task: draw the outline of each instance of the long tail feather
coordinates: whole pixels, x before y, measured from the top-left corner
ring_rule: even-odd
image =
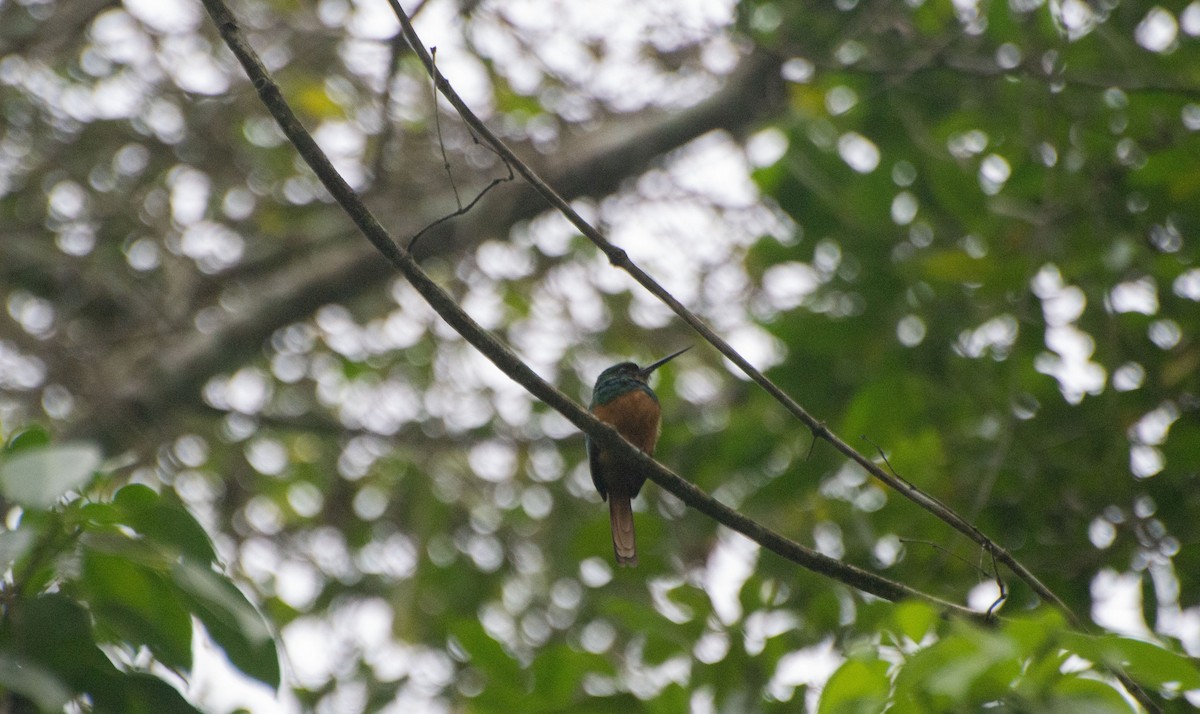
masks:
[[[636,566],[637,562],[636,543],[633,517],[630,497],[611,494],[609,499],[610,515],[610,525],[616,560],[619,565]]]

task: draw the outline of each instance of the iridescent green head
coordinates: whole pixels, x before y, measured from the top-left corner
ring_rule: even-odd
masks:
[[[598,377],[593,392],[592,407],[606,403],[619,396],[635,389],[641,389],[657,400],[656,396],[647,384],[648,377],[655,370],[692,347],[688,346],[643,368],[632,362],[622,362],[605,369]]]

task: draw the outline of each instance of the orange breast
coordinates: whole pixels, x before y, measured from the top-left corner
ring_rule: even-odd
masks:
[[[593,411],[597,418],[614,426],[625,438],[648,454],[653,454],[661,424],[659,403],[642,390],[636,389],[613,399],[605,404],[596,406]]]

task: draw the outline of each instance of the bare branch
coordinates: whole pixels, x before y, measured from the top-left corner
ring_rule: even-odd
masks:
[[[141,345],[123,346],[116,356],[83,364],[73,361],[53,370],[55,379],[95,406],[71,420],[70,431],[74,437],[99,439],[111,453],[144,443],[145,430],[167,434],[178,416],[180,403],[195,400],[199,388],[211,377],[261,353],[262,344],[276,329],[307,318],[321,305],[346,301],[374,290],[395,275],[368,243],[343,240],[347,236],[321,227],[319,238],[297,237],[287,242],[301,241],[307,246],[299,253],[292,251],[290,260],[234,268],[222,274],[252,281],[246,288],[261,298],[235,312],[212,333],[203,334],[191,329],[172,336],[164,350],[144,350]],[[565,138],[561,155],[545,169],[564,197],[601,196],[616,189],[624,178],[640,173],[666,153],[714,129],[739,134],[758,117],[782,107],[784,94],[769,90],[778,77],[762,70],[768,60],[759,55],[746,58],[721,89],[695,106],[668,114],[649,110],[621,118],[612,128]],[[527,185],[511,183],[496,187],[461,221],[445,221],[430,228],[411,252],[416,259],[463,253],[489,237],[503,237],[510,225],[543,212],[546,203]],[[430,219],[407,211],[400,214],[399,235],[411,235]],[[212,299],[216,295],[203,286],[194,299]],[[364,193],[377,196],[385,187],[376,181]],[[9,264],[0,258],[0,272],[8,272]],[[119,394],[112,394],[111,385],[124,385]],[[94,419],[89,414],[105,414],[114,418]]]
[[[401,23],[410,46],[426,66],[439,89],[472,129],[485,138],[548,203],[562,213],[581,233],[606,254],[611,264],[626,271],[642,286],[666,305],[772,396],[816,435],[880,480],[991,552],[1041,597],[1059,607],[1075,625],[1081,621],[1062,600],[1012,555],[947,506],[881,468],[830,430],[756,368],[702,320],[630,259],[624,250],[614,245],[580,215],[567,201],[496,137],[461,98],[434,65],[431,57],[397,0],[388,0]]]
[[[974,541],[1006,566],[1041,597],[1057,606],[1075,627],[1083,627],[1083,622],[1061,599],[1010,553],[953,510],[915,487],[887,472],[836,435],[752,365],[706,324],[631,260],[625,252],[610,242],[571,207],[569,203],[517,156],[483,124],[435,67],[429,53],[397,0],[388,0],[403,27],[403,31],[411,47],[421,59],[437,86],[469,125],[494,146],[551,206],[555,207],[585,236],[607,255],[611,264],[626,271],[641,285],[659,299],[784,406],[814,433],[875,477]],[[1114,673],[1137,700],[1153,712],[1159,708],[1140,687],[1123,672],[1113,669]],[[674,474],[659,467],[649,470],[650,478],[674,493],[667,485]],[[584,425],[562,412],[582,429]],[[693,507],[703,509],[676,493]]]
[[[417,232],[409,241],[407,248],[410,253],[421,236],[431,229],[444,222],[468,212],[492,189],[501,183],[511,181],[514,177],[512,166],[502,155],[497,154],[507,169],[507,176],[494,179],[478,193],[476,197],[464,207],[461,200],[452,172],[445,148],[440,121],[440,112],[437,105],[438,90],[435,81],[432,87],[433,96],[432,109],[435,120],[436,131],[444,169],[449,179],[454,196],[457,209],[453,212],[439,218]],[[472,139],[476,145],[483,146],[494,153],[495,149],[488,145],[480,143],[477,137],[472,132]],[[430,57],[435,69],[434,73],[436,77],[436,48],[431,48]]]
[[[224,40],[244,68],[265,105],[302,157],[368,240],[403,275],[445,321],[506,374],[606,448],[610,448],[638,463],[652,480],[689,505],[788,560],[857,589],[888,600],[915,598],[930,602],[945,612],[976,619],[981,614],[854,566],[836,560],[805,547],[727,507],[629,444],[614,428],[602,422],[536,374],[521,359],[475,321],[423,271],[408,251],[399,247],[337,171],[296,117],[253,49],[248,44],[223,0],[202,0]]]

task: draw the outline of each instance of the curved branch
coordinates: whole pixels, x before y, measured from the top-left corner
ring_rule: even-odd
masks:
[[[569,203],[506,146],[471,110],[435,66],[430,55],[397,0],[388,0],[399,20],[410,45],[421,59],[438,88],[472,129],[487,140],[534,188],[544,200],[561,212],[578,230],[606,254],[611,264],[626,271],[642,286],[658,298],[810,429],[814,436],[825,441],[876,478],[977,543],[994,559],[1003,563],[1042,598],[1052,603],[1063,612],[1075,628],[1083,627],[1082,621],[1061,599],[1010,553],[949,507],[902,478],[885,470],[851,446],[813,416],[737,352],[705,323],[630,259],[624,250],[615,246],[573,209]],[[1158,707],[1140,687],[1123,672],[1114,669],[1114,674],[1137,700],[1153,712]],[[650,469],[651,478],[666,488],[670,471]],[[570,419],[583,429],[582,423]]]
[[[181,333],[164,351],[125,351],[115,360],[106,360],[94,384],[129,384],[119,395],[94,395],[95,413],[109,417],[95,420],[84,414],[73,420],[73,435],[99,439],[109,451],[121,451],[138,441],[144,428],[158,428],[170,420],[181,400],[192,398],[208,379],[239,362],[253,358],[276,329],[306,318],[321,305],[348,300],[374,289],[393,275],[370,246],[360,242],[349,243],[324,235],[316,247],[266,273],[256,274],[247,289],[258,298],[210,333]],[[782,107],[782,94],[770,93],[759,65],[748,63],[733,73],[723,87],[697,106],[669,115],[650,112],[635,118],[622,117],[614,136],[601,130],[579,139],[561,153],[573,159],[558,163],[549,174],[568,199],[584,195],[601,195],[615,190],[623,179],[642,172],[666,153],[713,129],[742,133],[756,116]],[[496,186],[472,213],[429,229],[411,252],[416,259],[461,253],[519,221],[533,217],[545,209],[545,202],[525,183]],[[395,233],[409,236],[429,222],[427,214],[405,214]],[[79,394],[96,392],[78,384],[68,371],[61,379]],[[119,366],[105,371],[108,362]],[[757,115],[744,109],[753,106]]]
[[[242,64],[263,101],[293,145],[366,238],[410,283],[446,322],[506,374],[606,448],[610,448],[639,463],[649,478],[685,503],[788,560],[867,593],[889,600],[920,598],[947,612],[980,619],[983,615],[870,572],[825,556],[801,545],[732,510],[629,444],[614,428],[602,422],[536,374],[521,359],[475,321],[445,291],[424,272],[411,254],[398,245],[343,179],[288,106],[279,89],[245,39],[223,0],[202,0],[224,40]]]
[[[639,284],[664,303],[781,404],[814,434],[878,479],[975,542],[1003,563],[1041,597],[1055,604],[1077,625],[1081,622],[1065,603],[1007,551],[947,506],[903,479],[888,472],[843,440],[764,375],[703,321],[628,257],[625,251],[610,242],[590,224],[552,187],[497,137],[488,128],[472,111],[438,70],[397,0],[389,0],[402,25],[410,45],[422,60],[440,90],[472,129],[487,140],[529,183],[545,201],[558,210],[585,236],[607,256],[611,264],[630,274]]]

